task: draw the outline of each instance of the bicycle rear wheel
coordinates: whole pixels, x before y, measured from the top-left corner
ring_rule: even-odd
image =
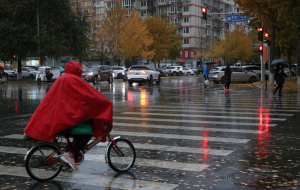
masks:
[[[108,159],[108,163],[109,165],[114,171],[119,172],[125,172],[132,168],[135,162],[136,156],[135,148],[133,146],[131,142],[125,139],[116,139],[114,142],[116,143],[110,143],[107,154]]]
[[[29,176],[34,179],[38,181],[48,181],[56,177],[60,172],[62,168],[62,166],[60,163],[60,158],[61,152],[59,148],[53,144],[52,144],[46,143],[48,144],[40,144],[40,145],[33,148],[29,153],[26,158],[25,163],[26,170]]]

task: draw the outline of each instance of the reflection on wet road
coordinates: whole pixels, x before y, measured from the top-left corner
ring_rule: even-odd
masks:
[[[113,84],[103,82],[94,86],[98,91],[102,93],[113,102],[114,110],[114,127],[111,136],[119,136],[130,140],[135,146],[137,153],[136,163],[129,173],[117,175],[105,162],[104,155],[105,144],[101,144],[87,153],[85,161],[79,166],[79,170],[75,173],[69,172],[66,168],[54,181],[41,184],[29,178],[24,168],[23,157],[30,145],[22,140],[22,132],[32,114],[51,86],[46,84],[0,85],[0,123],[0,160],[0,188],[23,189],[39,189],[43,188],[56,189],[179,189],[224,189],[228,190],[251,189],[255,188],[260,189],[294,189],[299,187],[298,182],[300,165],[298,140],[300,139],[300,133],[298,129],[298,120],[300,108],[300,94],[296,92],[285,92],[284,97],[273,96],[272,90],[246,87],[234,87],[228,92],[224,92],[221,86],[210,86],[208,90],[204,91],[202,77],[188,76],[163,78],[161,85],[153,84],[152,86],[135,84],[131,86],[120,80],[115,80]]]

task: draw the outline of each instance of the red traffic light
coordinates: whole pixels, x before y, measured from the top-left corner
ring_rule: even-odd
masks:
[[[201,11],[202,9],[202,18],[203,20],[207,20],[207,8],[206,7],[202,7]]]
[[[258,29],[258,32],[262,32],[263,30],[262,26],[261,28],[260,26]]]
[[[258,48],[258,52],[261,56],[263,53],[263,46],[261,44]]]

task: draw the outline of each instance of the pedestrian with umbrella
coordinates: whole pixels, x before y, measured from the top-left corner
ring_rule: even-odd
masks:
[[[276,68],[274,78],[276,81],[277,87],[274,92],[274,94],[275,96],[278,89],[279,91],[279,95],[277,96],[282,96],[281,91],[282,91],[282,87],[284,83],[285,78],[284,77],[284,73],[283,68],[281,63],[278,63],[276,66]]]

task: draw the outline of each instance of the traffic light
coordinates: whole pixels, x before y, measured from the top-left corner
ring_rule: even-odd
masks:
[[[13,60],[16,61],[16,55],[13,55]]]
[[[260,56],[261,55],[263,54],[263,46],[261,44],[258,48],[258,52]]]
[[[258,29],[258,39],[259,41],[263,41],[263,29],[264,28],[260,27]]]
[[[203,20],[207,20],[207,9],[208,8],[204,7],[202,9],[202,18]]]
[[[264,38],[265,40],[263,41],[269,45],[269,33],[265,32],[267,33],[264,33]]]

